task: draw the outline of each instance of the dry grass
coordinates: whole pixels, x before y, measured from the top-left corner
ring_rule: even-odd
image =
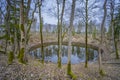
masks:
[[[71,80],[69,76],[67,74],[67,66],[66,64],[62,65],[62,68],[61,69],[57,68],[57,65],[50,62],[47,62],[43,65],[39,60],[35,59],[32,57],[28,56],[28,60],[29,58],[27,65],[20,64],[17,60],[13,60],[15,61],[10,65],[7,65],[7,59],[6,55],[0,54],[0,80],[19,80],[17,79],[22,80]],[[72,65],[72,69],[73,73],[77,76],[77,80],[119,80],[120,78],[120,65],[116,64],[105,64],[103,65],[103,69],[105,73],[105,76],[100,76],[98,68],[99,68],[98,63],[99,62],[94,62],[96,63],[89,63],[88,68],[84,68],[84,63],[83,63]]]

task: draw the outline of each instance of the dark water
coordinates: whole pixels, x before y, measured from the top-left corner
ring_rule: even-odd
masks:
[[[82,62],[86,61],[85,60],[85,48],[84,47],[76,46],[72,46],[71,62],[72,64],[76,64]],[[45,61],[49,61],[55,63],[57,63],[58,57],[57,58],[58,50],[58,45],[49,45],[51,46],[44,47],[44,49]],[[98,57],[98,52],[96,50],[92,49],[89,48],[88,50],[89,58],[88,58],[90,62],[96,61]],[[65,64],[67,63],[68,57],[68,46],[62,45],[62,63]],[[30,55],[31,55],[36,58],[42,59],[41,48],[38,48],[32,51],[30,51]]]

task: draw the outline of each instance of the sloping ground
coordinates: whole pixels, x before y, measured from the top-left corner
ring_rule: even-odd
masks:
[[[102,45],[104,46],[100,46],[100,39],[99,41],[100,36],[98,35],[97,35],[95,40],[94,38],[93,40],[92,35],[88,35],[88,44],[90,45],[87,45],[92,47],[92,45],[94,49],[95,48],[101,47],[103,49],[104,53],[102,55],[102,60],[107,61],[111,61],[115,59],[115,52],[112,51],[111,44],[107,38],[103,40],[106,40],[103,42],[107,43]],[[31,35],[29,43],[29,49],[31,49],[31,47],[35,47],[39,46],[41,42],[40,39],[39,33],[35,33],[37,34],[32,35],[34,34]],[[42,41],[46,44],[53,43],[51,42],[55,43],[59,41],[57,41],[58,37],[57,39],[57,34],[49,33],[48,34],[43,36],[43,40],[45,41]],[[76,35],[72,36],[72,42],[75,43],[79,43],[77,45],[81,44],[84,45],[86,44],[84,44],[85,42],[85,35],[83,34],[74,34]],[[68,42],[68,38],[67,33],[63,39],[63,44]],[[120,48],[120,44],[119,46],[120,42],[118,42],[119,57],[120,55],[120,49],[119,51]]]
[[[57,66],[57,64],[49,63],[51,62],[47,63],[47,61],[44,65],[40,63],[40,61],[29,56],[28,57],[29,61],[28,61],[27,65],[21,64],[16,60],[12,63],[14,64],[8,65],[7,62],[7,56],[3,54],[0,54],[0,80],[72,80],[67,74],[66,76],[67,65],[62,65],[62,69],[58,69]],[[72,65],[72,69],[73,73],[77,76],[77,80],[120,80],[120,64],[105,64],[103,65],[103,69],[105,73],[105,77],[104,75],[103,77],[99,75],[98,67],[98,63],[96,62],[94,63],[89,63],[89,67],[88,68],[84,68],[84,63],[83,63]]]
[[[52,64],[54,63],[46,62],[43,66],[40,61],[31,57],[28,54],[28,60],[29,58],[27,65],[21,64],[17,61],[17,59],[14,60],[13,64],[9,65],[7,63],[7,55],[1,54],[0,55],[0,80],[71,80],[69,76],[67,74],[66,76],[67,65],[62,65],[62,69],[58,69],[57,66],[57,64]],[[73,73],[77,76],[77,80],[120,80],[120,64],[117,62],[120,62],[120,58],[119,60],[115,60],[115,53],[111,53],[106,49],[110,49],[103,46],[103,48],[105,52],[103,56],[105,60],[104,60],[103,64],[104,63],[102,67],[106,75],[102,77],[102,76],[99,75],[99,67],[97,62],[93,63],[89,63],[89,67],[87,68],[88,69],[84,68],[84,63],[83,63],[72,65],[72,69]],[[31,37],[29,46],[34,46],[32,45],[40,44],[39,35],[36,35]],[[57,36],[55,35],[50,36],[52,37],[47,36],[45,37],[44,35],[44,42],[57,42]],[[79,42],[84,43],[84,36],[81,36],[77,35],[73,37],[72,36],[72,41],[75,42]],[[98,47],[99,43],[97,40],[94,40],[90,38],[89,39],[88,43],[93,45]],[[67,40],[67,36],[66,36],[63,41],[66,42]],[[114,65],[113,63],[114,61]],[[117,63],[119,64],[116,64]]]

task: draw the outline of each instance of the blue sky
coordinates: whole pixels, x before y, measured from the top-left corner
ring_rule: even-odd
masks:
[[[44,23],[53,24],[57,24],[57,18],[51,15],[52,14],[48,12],[48,8],[53,8],[53,11],[56,6],[56,0],[52,0],[51,2],[51,0],[47,0],[47,2],[43,3],[42,12],[43,19]],[[37,18],[37,21],[39,24],[39,20],[38,13],[35,13],[35,17]]]
[[[55,16],[51,15],[52,13],[56,12],[56,0],[53,0],[51,1],[51,0],[49,0],[43,4],[44,5],[44,8],[43,8],[44,10],[42,10],[42,15],[44,20],[44,23],[48,23],[48,24],[57,24],[57,18]],[[97,23],[100,23],[102,21],[100,19],[101,17],[100,15],[101,15],[102,11],[101,12],[99,12],[100,11],[99,8],[96,8],[96,9],[89,11],[89,13],[91,13],[93,17],[90,17],[91,18],[91,20],[96,21]],[[70,15],[67,14],[67,16],[64,17],[66,22],[69,20],[69,17]],[[103,2],[100,2],[95,4],[96,5],[98,6],[99,5],[100,8],[102,5]],[[49,12],[49,11],[48,12],[46,8],[52,8],[53,9],[52,12]],[[93,3],[94,0],[89,0],[89,3],[91,5]],[[69,4],[67,4],[68,7],[65,7],[68,8],[68,7],[70,8],[71,7],[71,4],[70,4],[71,2],[69,2]],[[79,6],[79,3],[80,1],[78,1],[76,2],[77,6]],[[37,14],[34,15],[37,17],[38,21],[39,22],[39,18]],[[75,21],[79,19],[75,19]],[[94,13],[94,16],[93,16],[93,13]],[[47,7],[45,8],[45,7]],[[71,0],[72,1],[72,0]],[[69,9],[70,10],[70,9]],[[70,12],[70,11],[69,11]],[[100,16],[100,17],[99,17]]]
[[[54,12],[57,12],[56,5],[56,0],[47,0],[47,2],[43,3],[44,7],[42,7],[42,14],[44,21],[44,23],[53,24],[57,24],[57,18],[54,16],[52,15],[57,14]],[[103,8],[102,10],[103,6],[104,0],[89,0],[89,3],[88,3],[90,7],[91,3],[92,5],[94,1],[99,1],[92,6],[96,6],[99,8],[92,9],[88,11],[90,15],[89,16],[90,20],[89,21],[93,20],[92,21],[97,23],[95,24],[100,24],[102,20],[103,14]],[[67,15],[65,12],[64,20],[65,22],[69,22],[69,20],[70,14],[69,16],[71,7],[71,1],[73,0],[66,0],[67,2],[65,3],[67,3],[65,11],[67,11],[68,8],[68,10]],[[82,20],[84,19],[80,16],[81,17],[75,17],[75,21],[73,22],[77,22],[81,19]],[[77,0],[76,5],[76,7],[80,7],[81,5],[80,4],[80,0]],[[37,17],[39,23],[39,18],[37,14],[34,15]],[[51,12],[47,10],[51,9]],[[118,1],[120,0],[115,0]]]

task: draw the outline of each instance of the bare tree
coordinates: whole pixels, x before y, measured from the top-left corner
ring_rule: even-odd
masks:
[[[44,63],[44,52],[43,39],[43,32],[42,34],[43,26],[43,19],[41,13],[42,0],[39,1],[39,0],[38,1],[39,13],[40,25],[40,32],[41,44],[41,48],[42,60],[43,65]]]
[[[115,7],[115,0],[111,0],[110,3],[110,14],[111,18],[110,25],[112,36],[112,41],[113,51],[115,51],[116,55],[116,59],[119,59],[118,51],[117,46],[117,41],[115,35],[116,37],[115,32],[115,24],[114,15],[115,9],[114,11]]]
[[[35,5],[35,6],[33,11],[31,11],[32,13],[31,17],[32,15],[31,21],[29,17],[30,11],[31,7],[30,9],[31,1],[32,0],[29,0],[25,2],[23,1],[25,0],[21,0],[20,5],[20,22],[19,27],[20,25],[20,36],[21,34],[20,38],[21,36],[20,47],[20,52],[18,56],[19,57],[19,61],[23,63],[26,62],[27,62],[27,57],[26,53],[28,52],[28,48],[29,34],[31,26],[31,25],[33,21],[32,19],[34,18],[34,14],[36,10],[37,4],[36,2]],[[25,3],[27,8],[27,10],[25,7],[24,9]]]
[[[107,12],[106,6],[107,2],[107,0],[104,0],[103,9],[104,7],[104,12],[103,19],[101,25],[101,38],[99,50],[99,71],[101,75],[104,75],[102,67],[102,60],[101,55],[103,51],[102,52],[103,40],[104,36],[103,38],[104,34],[104,26],[106,18]]]
[[[71,57],[72,49],[71,51],[72,47],[71,48],[72,40],[72,30],[74,18],[75,6],[75,4],[76,0],[72,0],[72,5],[70,17],[70,24],[68,30],[68,41],[69,39],[68,44],[68,61],[67,74],[73,77],[72,74],[73,76],[71,69]]]
[[[19,24],[21,32],[21,40],[20,45],[21,49],[20,47],[19,60],[20,62],[24,63],[24,59],[22,58],[24,58],[25,46],[24,47],[25,41],[25,34],[24,21],[24,0],[21,0],[20,7],[20,24]]]
[[[58,52],[58,67],[62,68],[61,67],[61,58],[62,52],[61,54],[62,41],[62,32],[63,20],[64,11],[65,5],[65,1],[67,0],[63,0],[62,9],[60,21],[60,24],[58,19],[58,21],[59,25],[58,23],[58,32],[59,30],[58,35],[58,40],[59,38],[58,43],[58,47],[59,45]],[[57,6],[58,4],[58,0],[57,1]],[[58,12],[59,12],[59,11],[58,10]]]
[[[59,6],[60,6],[59,0],[56,0],[57,4],[57,21],[58,19],[57,23],[58,33],[58,67],[61,67],[61,61],[60,56],[61,52],[60,43],[60,15],[59,17],[60,10]]]
[[[85,41],[85,47],[86,51],[85,49],[86,52],[86,56],[85,65],[86,69],[88,66],[88,48],[87,44],[88,40],[87,37],[88,39],[87,35],[88,23],[88,0],[86,0],[86,4],[85,7],[86,5],[85,10],[85,15],[86,13],[85,20],[85,34],[86,32]]]
[[[10,47],[8,58],[8,64],[11,64],[13,60],[14,54],[14,48],[13,35],[11,34],[10,21],[10,14],[11,2],[8,0],[7,1],[7,10],[6,19],[5,23],[6,21],[6,26],[8,29],[7,30],[7,34],[9,38],[8,41],[9,39],[9,49]]]

